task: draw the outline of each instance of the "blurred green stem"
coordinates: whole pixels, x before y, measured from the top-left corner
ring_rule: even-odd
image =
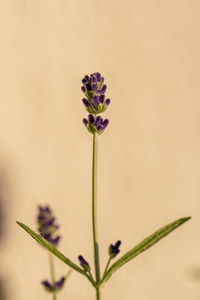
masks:
[[[55,286],[55,275],[54,264],[53,257],[52,253],[49,252],[49,259],[50,269],[50,273],[51,277],[52,285]],[[57,299],[56,292],[57,291],[53,291],[53,300],[56,300]]]

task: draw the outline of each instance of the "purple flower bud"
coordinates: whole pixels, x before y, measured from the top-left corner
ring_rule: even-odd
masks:
[[[110,103],[110,99],[106,99],[105,104],[106,102],[106,106],[108,106]]]
[[[97,129],[97,130],[102,131],[103,129],[103,125],[102,127],[103,121],[103,119],[99,116],[96,118],[95,125]]]
[[[79,262],[82,267],[86,272],[90,271],[90,267],[88,263],[83,257],[84,256],[79,255],[81,256],[78,256],[78,258]]]
[[[53,239],[52,237],[51,242],[51,243],[55,245],[56,247],[57,245],[58,244],[60,240],[60,236],[57,236],[57,237]]]
[[[84,118],[83,121],[84,124],[87,128],[88,120]]]
[[[103,85],[102,89],[100,91],[101,94],[104,94],[106,92],[107,86],[105,85]]]
[[[93,92],[98,93],[98,91],[97,84],[93,84],[92,86],[92,90]]]
[[[81,86],[81,90],[84,94],[86,90],[84,86]]]
[[[100,102],[99,99],[99,98],[96,94],[93,98],[93,104],[94,102],[95,106],[98,106]]]
[[[104,102],[105,96],[106,95],[101,95],[99,96],[99,100],[102,104]]]
[[[96,83],[97,79],[96,77],[92,77],[92,82],[95,83]]]
[[[101,74],[100,73],[96,73],[97,81],[100,82],[101,80]]]
[[[98,72],[95,73],[95,74],[97,78],[100,77],[101,79],[101,74]]]
[[[49,282],[50,281],[45,280],[41,282],[46,289],[51,290],[52,290],[53,287],[52,286]]]
[[[87,90],[90,91],[91,91],[92,87],[91,88],[91,84],[87,83],[86,86]]]
[[[93,124],[95,121],[95,119],[93,115],[91,114],[89,114],[88,118],[88,122],[89,120],[90,124]]]
[[[86,84],[86,79],[84,79],[86,78],[82,79],[82,83],[85,84]]]
[[[60,290],[63,286],[65,281],[65,277],[61,277],[61,279],[55,283],[57,291],[58,290]]]
[[[109,247],[109,254],[111,259],[115,257],[120,251],[119,248],[121,244],[121,241],[119,240],[113,245],[112,243]]]
[[[103,130],[105,130],[105,129],[108,125],[109,124],[109,120],[107,119],[106,118],[103,122]]]
[[[89,101],[88,100],[84,98],[83,100],[82,98],[82,101],[85,106],[85,107],[89,107],[90,105]]]

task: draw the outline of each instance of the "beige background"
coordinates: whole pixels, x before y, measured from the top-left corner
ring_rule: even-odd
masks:
[[[200,0],[100,0],[0,0],[1,53],[0,58],[0,162],[1,209],[4,215],[3,236],[0,241],[1,260],[0,277],[8,300],[51,299],[40,286],[39,281],[49,277],[47,253],[15,224],[16,218],[36,229],[35,218],[38,204],[50,204],[57,215],[63,237],[60,250],[77,263],[77,255],[81,253],[93,264],[91,221],[91,155],[92,137],[82,125],[82,118],[87,115],[81,102],[80,82],[84,74],[99,71],[104,75],[108,86],[107,96],[111,98],[111,105],[104,115],[110,119],[109,127],[99,140],[99,229],[102,266],[106,263],[108,245],[120,238],[122,242],[121,255],[155,230],[179,217],[193,215],[192,220],[155,246],[115,273],[103,289],[103,299],[174,300],[197,300],[200,296],[200,201],[200,157],[200,130],[199,73],[200,33],[199,26]],[[83,277],[74,271],[65,289],[59,296],[59,300],[74,299],[86,300],[95,298],[94,290]],[[56,267],[58,277],[70,269],[58,261]]]

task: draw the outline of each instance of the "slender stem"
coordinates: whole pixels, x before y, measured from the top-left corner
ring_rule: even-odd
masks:
[[[109,266],[111,261],[111,257],[110,257],[105,268],[105,270],[103,274],[103,278]]]
[[[98,134],[94,132],[93,137],[93,151],[92,170],[92,216],[93,230],[93,234],[94,254],[95,269],[96,279],[96,283],[98,284],[100,280],[100,272],[99,253],[98,239],[97,224],[97,170],[98,150]],[[99,300],[100,298],[100,292],[98,287],[97,289],[97,299]]]
[[[97,300],[101,300],[101,291],[99,287],[97,287],[96,290],[96,298]]]
[[[92,275],[91,271],[89,271],[89,275],[92,282],[95,283],[95,281]]]
[[[54,266],[53,257],[52,253],[49,252],[49,256],[50,272],[52,284],[54,287],[55,283],[55,273]],[[56,291],[53,291],[53,300],[56,300],[57,296],[56,298]]]

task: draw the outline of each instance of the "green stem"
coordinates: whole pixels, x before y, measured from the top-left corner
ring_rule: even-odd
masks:
[[[103,278],[109,266],[111,261],[111,257],[110,257],[105,268],[105,270],[103,274]]]
[[[97,226],[97,170],[98,150],[98,134],[94,132],[93,137],[93,152],[92,171],[92,216],[93,230],[93,234],[94,254],[95,269],[96,279],[97,286],[100,280],[100,272],[99,253],[98,239]],[[97,299],[99,300],[100,298],[100,292],[98,287],[97,289]]]
[[[97,287],[96,290],[96,298],[97,300],[101,300],[101,292],[100,287]]]
[[[49,258],[50,270],[51,279],[53,287],[55,284],[55,272],[54,267],[53,256],[50,252],[49,254]],[[57,296],[56,298],[56,291],[53,291],[53,300],[56,300]]]
[[[89,275],[92,283],[93,282],[95,285],[95,282],[92,275],[91,271],[89,271]]]

